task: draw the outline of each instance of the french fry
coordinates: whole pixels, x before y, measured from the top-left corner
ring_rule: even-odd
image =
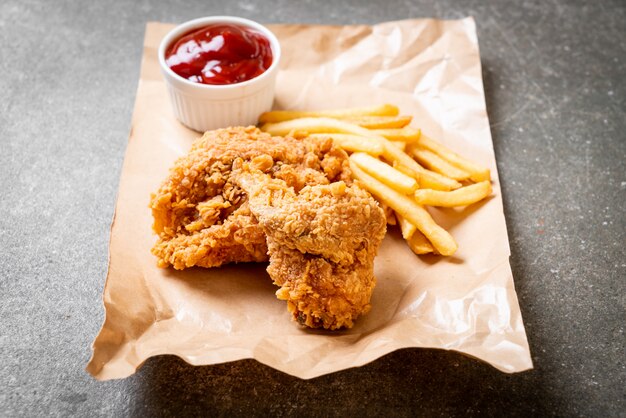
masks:
[[[387,164],[365,153],[353,153],[350,157],[350,161],[354,163],[365,172],[392,188],[404,194],[411,194],[417,189],[417,183],[415,179],[406,175]]]
[[[389,140],[394,141],[400,141],[404,142],[411,143],[417,142],[421,133],[419,129],[408,127],[397,129],[374,129],[372,130],[376,135],[384,137]]]
[[[426,168],[450,178],[459,181],[469,179],[471,174],[451,164],[438,155],[428,150],[418,148],[412,145],[407,151],[422,165]]]
[[[381,201],[396,211],[396,213],[415,225],[430,241],[437,252],[443,255],[453,255],[457,248],[457,244],[449,233],[435,222],[427,211],[413,199],[389,187],[363,171],[352,160],[350,164],[353,174],[364,186],[371,193]]]
[[[259,123],[272,123],[285,121],[295,119],[310,117],[350,118],[354,118],[368,116],[396,116],[400,113],[398,107],[388,104],[373,107],[353,108],[317,111],[272,111],[263,113],[259,118]]]
[[[451,188],[443,188],[439,182],[432,182],[428,176],[422,176],[414,170],[410,169],[396,161],[394,161],[393,166],[395,169],[410,177],[412,177],[418,180],[419,187],[426,189],[438,190],[449,191]]]
[[[303,131],[296,130],[289,132],[289,136],[291,136],[296,139],[301,139],[305,138],[309,136],[309,134],[307,131]]]
[[[402,234],[402,235],[405,240],[409,240],[414,234],[416,232],[417,228],[415,225],[408,221],[404,218],[396,213],[396,216],[397,222],[400,227]]]
[[[403,237],[407,242],[408,245],[415,254],[420,255],[426,254],[434,252],[434,248],[430,242],[421,232],[417,230],[416,226],[408,221],[404,218],[396,213],[397,222],[400,227]]]
[[[404,152],[392,146],[385,146],[382,156],[391,163],[396,163],[400,165],[414,173],[412,176],[417,178],[421,188],[428,188],[438,190],[452,190],[461,187],[461,183],[437,173],[427,170],[421,166],[412,158]],[[389,144],[391,141],[386,140]]]
[[[370,129],[380,129],[403,128],[411,122],[412,118],[411,116],[361,116],[359,117],[342,118],[351,123]]]
[[[386,141],[386,139],[372,134],[370,130],[341,120],[325,117],[307,117],[275,123],[267,123],[262,125],[260,129],[273,135],[286,135],[293,131],[306,131],[311,134],[316,133],[340,133],[356,135],[373,138],[379,141]]]
[[[417,144],[421,147],[439,155],[453,165],[469,173],[470,173],[470,179],[476,182],[485,181],[490,181],[490,170],[474,163],[457,154],[440,143],[423,134],[417,139]]]
[[[418,179],[420,187],[438,190],[452,190],[461,187],[460,183],[437,173],[427,170],[421,166],[412,158],[401,150],[394,146],[390,141],[383,137],[376,135],[372,131],[344,121],[330,118],[303,118],[275,123],[268,123],[261,126],[261,130],[269,133],[273,135],[286,135],[293,131],[306,131],[310,133],[344,133],[363,136],[375,139],[384,145],[383,157],[392,163],[396,161],[400,164],[413,171]]]
[[[390,207],[384,204],[381,204],[381,208],[382,208],[388,225],[396,225],[397,221],[395,213]]]
[[[383,145],[378,141],[370,139],[371,138],[356,135],[335,133],[322,134],[318,133],[319,134],[310,134],[311,137],[323,138],[326,137],[331,137],[337,145],[346,151],[351,152],[364,152],[374,156],[378,156],[382,154],[384,150]]]
[[[417,175],[414,171],[407,168],[401,164],[396,161],[394,161],[392,165],[397,170],[410,177],[416,178],[416,180],[419,179],[419,175]]]
[[[490,181],[485,181],[467,186],[449,192],[424,189],[417,190],[415,193],[415,200],[420,204],[443,207],[447,207],[466,206],[478,202],[491,194],[492,190]]]
[[[407,143],[400,141],[388,141],[397,148],[403,151],[405,151]]]
[[[418,255],[428,254],[429,253],[433,253],[434,249],[431,243],[420,231],[416,231],[407,242],[409,246],[414,253]]]

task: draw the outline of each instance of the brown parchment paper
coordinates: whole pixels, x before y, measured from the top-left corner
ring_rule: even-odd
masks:
[[[196,366],[251,358],[299,378],[308,378],[364,364],[402,347],[429,347],[455,350],[481,359],[505,372],[518,372],[533,367],[509,263],[509,249],[498,178],[484,97],[475,23],[471,18],[456,21],[410,20],[367,26],[270,25],[282,44],[283,58],[277,83],[276,108],[313,109],[393,103],[415,118],[412,124],[461,153],[491,168],[495,195],[483,203],[464,209],[431,209],[432,216],[455,236],[460,248],[454,257],[417,257],[411,252],[396,229],[391,226],[374,264],[378,283],[372,298],[372,310],[350,330],[331,332],[304,329],[292,321],[284,303],[275,298],[275,289],[262,264],[239,264],[221,268],[178,271],[157,268],[150,249],[157,237],[151,231],[150,195],[165,177],[174,160],[185,153],[199,134],[183,127],[172,114],[157,60],[158,43],[172,26],[155,22],[147,25],[141,74],[110,241],[110,265],[104,292],[105,322],[93,345],[93,356],[86,370],[98,379],[123,378],[133,373],[150,355],[173,354]]]

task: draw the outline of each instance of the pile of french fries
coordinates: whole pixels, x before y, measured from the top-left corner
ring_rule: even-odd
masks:
[[[457,244],[451,234],[435,222],[423,205],[443,207],[467,206],[482,200],[491,194],[490,170],[468,160],[423,134],[420,130],[408,126],[412,117],[399,115],[398,107],[388,104],[376,107],[343,109],[319,111],[271,111],[260,115],[261,130],[276,135],[331,137],[335,143],[350,154],[350,165],[353,175],[382,205],[386,211],[388,223],[399,225],[404,239],[415,254],[435,253],[448,256],[454,254],[457,249]]]

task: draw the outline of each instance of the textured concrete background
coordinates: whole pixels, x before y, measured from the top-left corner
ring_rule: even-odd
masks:
[[[137,415],[244,415],[257,414],[321,416],[366,415],[491,415],[626,416],[625,313],[626,231],[626,5],[622,0],[581,3],[566,1],[398,1],[248,1],[92,2],[3,0],[0,4],[0,259],[0,416]],[[414,349],[398,351],[366,366],[303,382],[250,360],[196,369],[173,357],[151,358],[137,374],[125,380],[99,383],[84,373],[92,342],[104,318],[101,297],[106,272],[108,236],[137,84],[144,27],[147,21],[181,22],[202,15],[235,14],[268,23],[295,22],[340,24],[367,23],[418,17],[460,18],[469,15],[476,17],[492,131],[503,189],[516,283],[536,370],[507,376],[479,362],[454,353]]]

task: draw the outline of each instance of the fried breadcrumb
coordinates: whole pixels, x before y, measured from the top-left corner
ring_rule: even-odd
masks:
[[[276,292],[278,298],[287,301],[289,310],[300,323],[309,327],[331,329],[350,328],[358,316],[369,311],[371,295],[376,282],[373,272],[373,261],[386,230],[386,219],[383,211],[369,193],[355,184],[347,185],[344,181],[307,186],[297,191],[280,179],[275,179],[258,171],[251,171],[244,167],[233,172],[233,176],[241,187],[247,192],[250,211],[255,215],[267,236],[270,262],[267,270],[276,285],[282,288]]]
[[[214,267],[233,262],[260,262],[268,260],[265,235],[249,209],[246,195],[231,177],[232,163],[237,157],[247,161],[257,169],[283,181],[298,190],[310,184],[324,184],[341,179],[349,180],[349,175],[345,170],[347,163],[344,152],[333,146],[331,140],[321,141],[307,138],[273,137],[253,127],[238,127],[207,132],[193,144],[191,150],[174,164],[167,179],[152,197],[150,205],[154,219],[153,228],[159,238],[152,251],[161,267],[173,266],[176,270],[194,266]]]

